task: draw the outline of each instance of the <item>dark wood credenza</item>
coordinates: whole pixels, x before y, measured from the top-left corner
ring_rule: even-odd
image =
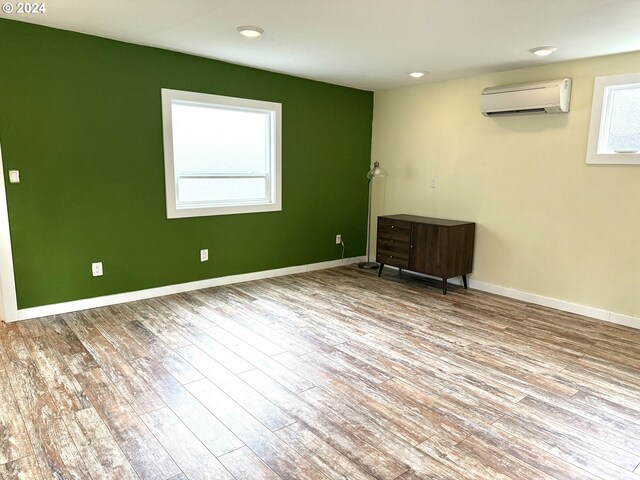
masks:
[[[377,245],[376,261],[380,263],[378,274],[380,276],[385,265],[389,265],[403,269],[442,278],[443,282],[443,294],[447,294],[447,279],[462,276],[465,289],[468,287],[466,275],[472,272],[475,230],[475,223],[409,215],[378,216]]]

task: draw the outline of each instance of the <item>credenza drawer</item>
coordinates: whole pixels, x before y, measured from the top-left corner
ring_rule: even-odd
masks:
[[[402,254],[403,253],[407,254],[410,250],[410,242],[403,240],[398,240],[391,238],[379,237],[377,245],[378,250],[384,250],[388,251],[392,253]]]
[[[400,268],[408,268],[409,262],[408,254],[404,255],[400,255],[396,253],[378,249],[376,257],[376,261],[381,263],[393,266]]]
[[[389,220],[381,218],[378,223],[378,238],[383,239],[409,243],[411,238],[411,223],[409,222]]]
[[[378,225],[376,260],[381,263],[391,265],[400,268],[408,268],[410,259],[411,223],[409,222],[392,220],[384,218],[379,218]]]

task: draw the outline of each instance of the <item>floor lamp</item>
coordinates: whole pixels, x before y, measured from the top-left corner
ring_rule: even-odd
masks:
[[[373,182],[375,178],[382,178],[387,176],[388,172],[380,167],[379,162],[375,161],[372,169],[367,173],[367,177],[369,185],[368,221],[367,232],[367,262],[361,262],[357,265],[361,268],[372,269],[380,267],[377,263],[370,261],[370,251],[371,229],[371,222],[372,210],[371,212],[372,194]]]

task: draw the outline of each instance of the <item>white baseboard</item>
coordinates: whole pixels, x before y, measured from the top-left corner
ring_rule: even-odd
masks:
[[[612,323],[640,329],[640,318],[625,315],[614,312],[573,303],[509,288],[496,285],[485,282],[469,279],[468,285],[471,288],[530,303],[572,313]],[[447,280],[451,284],[462,285],[461,277]],[[430,278],[437,278],[428,275],[416,274]]]
[[[640,329],[640,318],[619,314],[614,312],[610,312],[610,315],[608,321],[612,323],[627,326],[633,328]]]
[[[468,282],[471,288],[511,298],[538,305],[548,307],[581,315],[600,320],[609,321],[610,314],[611,312],[604,310],[563,301],[556,299],[500,286],[480,281],[472,281]]]
[[[218,286],[287,275],[331,268],[365,261],[367,257],[355,257],[351,258],[283,268],[228,276],[209,279],[136,291],[47,305],[22,309],[18,309],[15,318],[6,318],[5,322],[10,322],[30,319],[94,308],[156,297]]]
[[[625,315],[610,311],[547,297],[491,284],[484,282],[471,280],[469,286],[476,289],[527,302],[560,310],[588,317],[634,328],[640,329],[640,318]]]
[[[366,257],[356,257],[347,259],[323,262],[216,278],[137,291],[29,308],[17,310],[17,316],[13,318],[8,318],[4,321],[10,322],[42,317],[127,302],[224,285],[331,268],[350,264],[365,261]],[[531,303],[577,314],[592,318],[630,327],[640,329],[640,318],[625,315],[592,307],[577,304],[470,279],[469,287],[479,290]],[[461,278],[449,279],[451,284],[462,285]]]

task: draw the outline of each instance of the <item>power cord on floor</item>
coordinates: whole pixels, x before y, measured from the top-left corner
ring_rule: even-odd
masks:
[[[344,242],[341,237],[340,243],[342,246],[342,251],[341,260],[344,260],[345,246]]]

